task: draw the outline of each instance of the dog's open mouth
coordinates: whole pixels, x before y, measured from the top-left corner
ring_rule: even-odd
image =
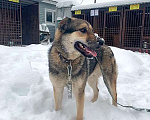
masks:
[[[77,41],[76,43],[75,41],[74,47],[82,54],[86,57],[96,57],[97,55],[97,53],[86,45],[79,41]]]

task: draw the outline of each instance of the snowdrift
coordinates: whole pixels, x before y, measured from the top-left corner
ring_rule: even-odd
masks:
[[[69,100],[67,97],[67,89],[64,90],[63,107],[61,111],[55,112],[54,107],[53,88],[48,75],[48,50],[50,46],[35,45],[31,45],[26,47],[12,47],[0,46],[0,110],[0,120],[70,120],[75,119],[76,115],[76,108],[75,99]],[[117,61],[119,74],[117,82],[118,102],[119,102],[125,105],[132,105],[136,107],[145,107],[150,108],[150,59],[150,55],[138,53],[117,48],[111,47],[115,55]],[[139,112],[134,110],[120,107],[114,107],[111,103],[111,98],[105,86],[101,77],[100,77],[98,86],[100,91],[98,100],[94,103],[90,102],[93,94],[91,88],[87,85],[85,92],[86,92],[85,98],[84,119],[87,120],[149,120],[150,116],[150,113],[143,112]]]

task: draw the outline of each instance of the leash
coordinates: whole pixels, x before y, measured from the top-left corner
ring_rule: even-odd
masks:
[[[117,102],[114,98],[110,90],[107,78],[106,77],[100,62],[97,57],[95,57],[99,65],[100,69],[102,73],[104,82],[108,90],[108,91],[110,94],[114,102],[118,105],[122,107],[129,108],[131,108],[137,111],[143,111],[150,112],[150,109],[142,108],[135,108],[137,107],[123,105]]]
[[[144,108],[138,108],[136,107],[123,105],[117,102],[114,98],[110,90],[107,78],[106,77],[100,62],[97,57],[98,56],[92,56],[95,57],[97,61],[99,66],[102,73],[103,79],[108,91],[112,98],[114,102],[118,105],[122,107],[129,108],[133,109],[137,111],[143,111],[150,112],[150,109]],[[68,80],[66,84],[68,88],[68,98],[71,99],[72,99],[72,80],[71,79],[72,75],[71,77],[72,71],[72,69],[71,60],[67,60],[67,59],[62,57],[60,53],[58,53],[62,61],[67,63],[69,63],[67,67],[68,73]],[[66,59],[64,61],[62,59]]]
[[[71,81],[72,68],[71,62],[70,60],[68,67],[67,65],[68,75],[68,79],[67,83],[68,91],[68,98],[71,99],[72,99],[72,79]]]
[[[69,60],[64,57],[58,52],[58,54],[62,62],[68,64],[67,68],[68,74],[68,79],[66,85],[68,89],[68,98],[71,99],[72,99],[72,78],[71,80],[72,76],[71,77],[72,73],[72,69],[71,60]]]

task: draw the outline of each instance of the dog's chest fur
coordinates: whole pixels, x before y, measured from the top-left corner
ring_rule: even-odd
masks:
[[[87,80],[88,76],[90,76],[93,72],[97,63],[97,62],[95,58],[91,59],[88,59],[81,55],[77,60],[74,60],[71,62],[72,66],[72,80],[74,81],[78,79],[79,78],[83,79],[85,81]],[[51,75],[56,76],[56,77],[61,79],[62,81],[62,78],[65,79],[64,81],[68,80],[68,72],[67,68],[69,64],[70,63],[67,63],[62,60],[61,59],[59,55],[57,54],[59,53],[53,53],[51,49],[50,51],[49,56],[49,71]],[[57,56],[59,57],[56,57]]]

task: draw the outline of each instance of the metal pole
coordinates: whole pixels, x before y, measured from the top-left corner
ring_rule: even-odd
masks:
[[[96,0],[94,0],[94,3],[96,3]]]

